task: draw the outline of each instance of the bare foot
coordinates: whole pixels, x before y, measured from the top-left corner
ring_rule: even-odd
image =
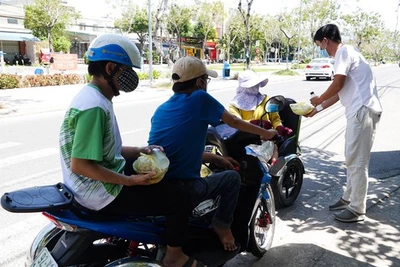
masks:
[[[235,244],[235,240],[230,228],[222,228],[214,226],[213,227],[219,238],[225,250],[229,251],[233,251],[237,249],[237,247]]]

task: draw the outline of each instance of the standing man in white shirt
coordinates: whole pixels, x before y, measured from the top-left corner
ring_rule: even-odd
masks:
[[[378,96],[376,83],[374,75],[368,62],[356,47],[342,44],[340,32],[337,26],[333,24],[327,24],[317,30],[314,36],[314,42],[319,46],[321,50],[326,50],[330,57],[334,57],[335,61],[334,68],[334,79],[330,86],[319,96],[315,96],[310,99],[311,104],[316,107],[307,117],[311,117],[336,103],[338,99],[345,108],[345,114],[347,121],[347,125],[345,135],[345,160],[347,171],[347,185],[342,197],[334,204],[328,207],[331,211],[343,210],[334,214],[335,219],[344,222],[355,222],[364,220],[366,211],[366,200],[368,185],[368,171],[370,156],[377,124],[379,122],[382,111],[382,107]]]

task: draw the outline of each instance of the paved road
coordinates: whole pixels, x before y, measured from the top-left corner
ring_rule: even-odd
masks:
[[[368,217],[365,222],[354,224],[347,224],[336,222],[326,207],[339,197],[345,180],[342,158],[325,149],[326,144],[322,142],[318,149],[312,149],[305,145],[303,160],[306,166],[307,171],[304,188],[307,188],[292,207],[277,212],[278,222],[273,247],[262,259],[258,259],[249,254],[243,253],[225,265],[226,267],[247,266],[294,266],[298,267],[319,266],[400,266],[400,249],[397,245],[400,241],[400,197],[399,193],[400,181],[399,173],[394,169],[392,173],[380,174],[379,169],[371,176],[370,187],[368,193]],[[81,86],[67,86],[54,88],[33,88],[13,90],[0,90],[0,98],[3,107],[0,111],[0,129],[2,118],[19,117],[33,113],[48,112],[58,110],[64,110],[69,101],[64,101],[75,94]],[[391,123],[400,116],[397,106],[399,100],[398,90],[400,86],[400,79],[395,79],[381,88],[385,110],[384,116],[379,126],[380,144],[381,149],[374,152],[372,166],[376,163],[385,164],[385,162],[373,162],[381,159],[382,154],[387,155],[386,163],[390,160],[396,162],[400,149],[394,137],[398,134],[399,126]],[[144,100],[153,97],[155,93],[159,96],[172,94],[170,90],[150,89],[144,82],[135,94],[129,94],[120,98],[116,98],[116,102],[129,101],[130,96]],[[210,90],[214,90],[222,84],[234,86],[236,81],[226,81],[221,79],[216,81]],[[312,122],[304,120],[301,133],[305,136],[313,136],[307,130]],[[279,82],[283,77],[271,77],[271,82]],[[303,145],[312,142],[312,138],[304,138]],[[382,136],[387,139],[387,148],[382,140]],[[341,110],[337,109],[329,116],[333,116]],[[292,78],[302,80],[301,76]],[[394,71],[388,66],[388,71]],[[334,167],[333,171],[327,167]]]

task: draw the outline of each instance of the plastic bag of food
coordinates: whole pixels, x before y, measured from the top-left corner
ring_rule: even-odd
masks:
[[[303,102],[298,102],[300,103],[290,104],[290,107],[293,112],[294,113],[298,115],[305,115],[310,113],[314,108],[314,106],[309,103]]]
[[[153,184],[160,182],[163,178],[169,167],[165,165],[161,166],[159,162],[154,155],[150,154],[151,155],[141,153],[141,154],[138,158],[133,164],[133,168],[137,173],[144,174],[149,173],[153,171],[156,171],[156,176],[151,181],[152,185]]]
[[[260,160],[266,163],[270,160],[273,154],[274,150],[274,142],[270,141],[265,141],[260,145],[252,144],[248,145],[248,146],[255,154]]]

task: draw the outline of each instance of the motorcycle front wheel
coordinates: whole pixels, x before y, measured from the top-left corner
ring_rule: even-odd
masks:
[[[275,231],[276,220],[275,207],[274,197],[270,185],[267,188],[268,195],[270,196],[269,199],[257,199],[255,204],[256,210],[253,216],[250,227],[249,250],[255,257],[261,258],[265,254],[267,250],[271,248]]]
[[[282,208],[290,206],[294,203],[298,196],[300,192],[302,186],[303,178],[303,172],[302,163],[299,158],[294,158],[289,161],[286,166],[286,170],[282,174],[280,177],[273,177],[271,182],[271,186],[273,190],[276,204],[276,208]]]

